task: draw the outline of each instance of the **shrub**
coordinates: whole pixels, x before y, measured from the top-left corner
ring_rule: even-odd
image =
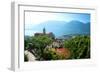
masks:
[[[27,62],[28,60],[27,54],[26,56],[24,53],[24,61]]]
[[[47,60],[59,60],[68,59],[70,56],[70,52],[67,48],[67,50],[63,48],[62,47],[62,51],[59,47],[58,49],[56,48],[57,49],[53,48],[49,48],[51,49],[46,49],[45,52],[44,59]]]
[[[72,54],[70,58],[73,59],[77,59],[90,58],[90,37],[88,36],[76,36],[76,37],[69,40],[64,41],[64,46],[65,48],[69,48],[70,49]]]

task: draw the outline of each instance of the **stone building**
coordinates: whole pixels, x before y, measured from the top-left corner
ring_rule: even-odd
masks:
[[[53,32],[51,32],[47,33],[45,28],[43,28],[43,32],[42,33],[38,33],[38,32],[33,35],[36,36],[41,36],[45,35],[53,39],[55,39],[55,34],[54,36]]]

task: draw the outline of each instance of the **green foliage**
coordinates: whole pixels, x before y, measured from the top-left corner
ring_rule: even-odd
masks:
[[[28,60],[27,54],[26,56],[24,53],[24,61],[27,62]]]
[[[44,59],[47,60],[55,60],[59,59],[59,58],[55,50],[55,48],[50,48],[52,49],[45,49],[44,52]]]
[[[70,58],[73,59],[77,59],[90,58],[90,37],[88,36],[77,36],[77,37],[64,41],[64,46],[65,48],[69,48],[71,50],[71,54],[72,54]]]
[[[31,37],[27,36],[25,37],[23,38],[25,38],[24,43],[25,48],[24,49],[26,50],[32,47],[31,43],[32,45],[32,41]]]
[[[34,50],[34,54],[38,61],[39,60],[55,60],[70,59],[79,59],[90,58],[90,36],[81,36],[83,35],[79,36],[76,36],[70,39],[62,41],[63,44],[62,45],[63,48],[66,48],[67,52],[69,49],[70,55],[70,57],[66,57],[68,56],[68,52],[66,53],[60,53],[56,51],[57,49],[55,47],[51,48],[47,48],[46,49],[47,45],[51,45],[53,43],[54,39],[51,38],[46,35],[42,35],[40,36],[36,36],[38,37],[34,36],[25,38],[25,44],[24,42],[25,46],[25,50]],[[28,61],[27,55],[25,55],[24,60],[27,61]]]
[[[66,49],[65,51],[64,49],[64,52],[60,52],[62,51],[58,52],[57,49],[53,48],[49,48],[51,49],[45,49],[44,52],[45,53],[44,58],[46,60],[59,60],[68,59],[69,57],[69,55],[67,54],[69,54]]]
[[[25,48],[31,49],[35,51],[35,56],[36,56],[38,60],[43,60],[44,58],[43,59],[44,53],[44,49],[45,47],[53,42],[53,40],[49,37],[45,35],[41,35],[43,36],[39,36],[35,37],[35,36],[29,38],[31,39],[25,40]]]
[[[35,45],[39,48],[43,48],[44,49],[47,45],[51,44],[53,40],[49,37],[45,35],[42,36],[32,37],[32,42],[33,44],[38,43]]]

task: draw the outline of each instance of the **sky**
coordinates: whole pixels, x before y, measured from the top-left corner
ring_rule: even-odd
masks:
[[[60,21],[69,22],[74,20],[79,21],[85,23],[90,22],[90,14],[82,13],[54,13],[40,12],[25,12],[25,35],[29,35],[30,36],[35,35],[33,34],[37,32],[41,32],[43,31],[39,28],[35,26],[43,26],[41,24],[48,21]],[[46,26],[47,28],[50,26]],[[58,25],[60,25],[59,23]]]

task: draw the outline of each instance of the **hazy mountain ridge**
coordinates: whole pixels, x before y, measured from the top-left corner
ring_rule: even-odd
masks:
[[[39,24],[31,28],[34,30],[32,31],[36,30],[40,31],[38,32],[42,31],[43,28],[47,29],[46,30],[46,32],[52,32],[57,36],[65,35],[70,34],[90,34],[90,22],[85,23],[75,20],[69,22],[63,21],[57,21],[51,20],[53,21],[47,21]]]

